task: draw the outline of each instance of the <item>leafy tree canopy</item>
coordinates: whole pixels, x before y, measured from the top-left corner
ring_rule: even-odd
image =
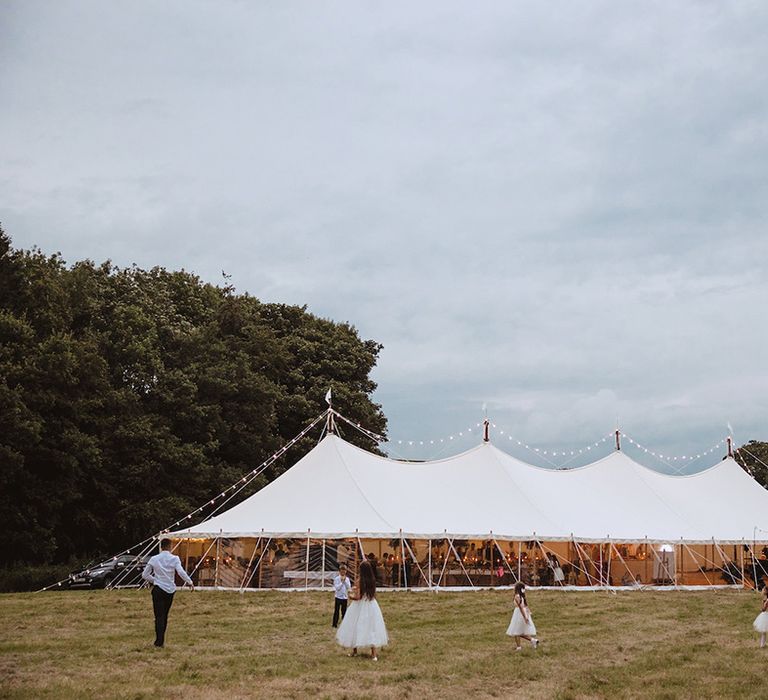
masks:
[[[768,442],[762,442],[754,440],[750,440],[736,451],[736,461],[761,484],[764,488],[768,488]]]
[[[60,255],[14,249],[8,236],[0,228],[0,504],[6,535],[0,563],[64,561],[72,557],[115,552],[144,538],[192,510],[255,467],[325,409],[324,395],[332,385],[335,405],[350,418],[383,435],[387,419],[370,397],[377,385],[369,378],[382,346],[374,341],[361,339],[353,325],[317,318],[303,307],[265,303],[227,287],[214,286],[185,271],[147,270],[82,261],[68,266]],[[273,478],[316,444],[317,434],[304,438],[244,496]],[[351,432],[344,437],[370,449],[369,440]]]

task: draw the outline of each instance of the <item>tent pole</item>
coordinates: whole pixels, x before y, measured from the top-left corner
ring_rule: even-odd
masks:
[[[678,587],[678,566],[679,560],[678,553],[678,549],[677,549],[679,545],[673,545],[673,551],[675,559],[674,563],[673,580],[673,584],[676,590]]]
[[[753,578],[755,587],[758,585],[756,563],[755,548],[751,545],[749,545],[749,550],[752,561],[753,574]],[[746,578],[745,581],[746,584]]]
[[[742,588],[746,588],[745,580],[744,565],[744,552],[745,546],[742,538],[742,544],[740,550],[740,568],[742,584]]]
[[[448,557],[446,552],[446,554],[438,581],[437,586],[438,590],[440,586],[440,585],[442,581],[445,570],[448,563]],[[449,538],[447,536],[447,531],[445,531],[446,535],[446,541],[449,541]]]
[[[324,590],[325,586],[325,576],[326,554],[326,540],[322,538],[322,567],[321,586],[321,590]]]
[[[611,586],[611,574],[612,552],[612,545],[610,535],[608,538],[609,549],[608,550],[607,574],[607,585]]]
[[[668,557],[661,558],[652,546],[651,550],[659,563],[659,572],[664,575],[666,579],[670,578],[669,575]],[[671,579],[675,588],[677,588],[676,577],[676,571],[675,574]],[[670,552],[664,552],[665,555]],[[674,548],[672,553],[675,553]]]
[[[359,557],[362,546],[359,536],[357,527],[356,530],[356,539],[357,545],[355,548],[355,555],[354,568],[355,566],[354,575],[356,583],[358,585]]]
[[[753,531],[753,542],[751,551],[753,570],[753,579],[756,590],[758,587],[758,583],[756,563],[756,540],[755,542],[756,534],[756,527]]]
[[[646,535],[645,540],[645,551],[644,574],[644,581],[646,585],[651,582],[648,576],[648,564],[649,560],[648,551],[648,539]]]
[[[681,536],[680,544],[680,548],[681,552],[680,556],[679,575],[679,584],[686,587],[688,579],[686,569],[686,555],[688,551],[688,548],[684,546],[683,538]]]
[[[600,573],[599,577],[600,585],[603,586],[605,585],[604,577],[603,560],[603,544],[602,541],[599,545],[599,559]]]
[[[265,554],[268,550],[272,538],[269,538],[266,543],[262,548],[259,558],[256,564],[256,569],[258,569],[259,573],[258,587],[261,588],[261,564]],[[253,573],[252,573],[245,587],[247,587],[251,582],[253,577]],[[263,536],[258,539],[262,540]]]
[[[663,563],[661,559],[658,555],[654,547],[652,545],[650,549],[650,550],[655,559],[657,560],[659,564],[658,569],[660,574],[662,573]],[[655,581],[659,579],[651,579]]]
[[[536,544],[541,552],[543,557],[547,563],[546,565],[551,569],[554,577],[554,568],[548,555],[551,550],[545,548],[541,541],[540,542],[536,536],[535,540]]]
[[[404,539],[404,543],[407,550],[411,557],[413,562],[416,566],[420,573],[421,577],[426,579],[426,575],[420,565],[414,551],[409,544],[407,539]]]
[[[407,591],[409,582],[407,574],[406,557],[405,550],[404,541],[402,533],[402,529],[400,529],[400,540],[401,546],[402,564],[400,568],[400,572],[402,580]]]
[[[615,544],[611,542],[611,546],[615,554],[619,559],[624,566],[633,582],[637,583],[636,582],[635,576],[631,570],[623,557]]]
[[[310,531],[308,528],[307,542],[306,546],[305,567],[305,592],[308,588],[308,578],[309,568],[310,546]]]
[[[579,554],[579,558],[583,568],[587,582],[587,585],[594,586],[594,581],[598,581],[598,585],[600,583],[599,580],[592,576],[589,572],[589,564],[585,564],[586,558],[584,552],[579,543],[574,540],[574,543],[576,547]],[[594,569],[594,564],[590,556],[589,560]]]
[[[220,537],[216,539],[216,561],[214,575],[214,588],[218,588],[219,574],[220,547],[221,541]]]
[[[246,568],[240,588],[241,593],[245,585],[246,581],[249,577],[248,574],[250,570],[258,548],[258,546],[261,540],[260,536],[256,542],[255,541],[253,552]]]
[[[459,563],[469,582],[471,586],[474,590],[475,586],[472,580],[454,546],[452,540],[448,538],[449,545],[453,552],[456,559]]]
[[[270,537],[268,542],[263,546],[259,561],[257,565],[258,573],[258,577],[257,586],[260,590],[262,586],[262,570],[263,568],[260,564],[265,554],[268,550],[272,538]],[[261,540],[263,537],[263,527],[262,529],[262,534],[260,538]]]
[[[511,575],[514,577],[514,571],[504,555],[503,551],[495,538],[494,537],[493,541],[500,555],[502,560],[506,565]]]
[[[582,571],[586,574],[584,567],[584,563],[581,554],[581,552],[578,546],[572,532],[571,535],[571,542],[575,553],[579,563],[578,571],[576,575],[576,585],[578,586],[579,575]],[[587,576],[586,582],[588,585],[589,581]],[[573,565],[575,566],[575,562]]]
[[[191,579],[197,571],[204,562],[209,553],[216,543],[218,541],[214,538],[208,548],[204,553],[193,570],[192,572],[188,572]]]
[[[518,568],[517,581],[520,582],[522,581],[521,573],[522,561],[522,541],[518,539]]]
[[[428,541],[428,569],[429,579],[428,586],[431,590],[433,584],[432,571],[432,540],[431,537]]]
[[[728,558],[725,552],[719,544],[713,539],[713,547],[716,547],[719,554],[720,554],[723,566],[719,567],[721,571],[726,571],[726,563]],[[728,575],[732,577],[732,571],[729,566],[728,570]]]
[[[487,548],[490,552],[490,560],[489,564],[490,568],[490,585],[493,589],[494,585],[494,564],[495,552],[494,547],[490,546]],[[491,530],[489,533],[489,542],[493,542],[493,534]]]
[[[687,550],[694,562],[697,566],[707,582],[709,586],[713,585],[706,573],[705,569],[700,566],[697,558],[694,551],[686,544],[684,542],[683,545]],[[705,556],[705,566],[706,564],[706,554]],[[706,543],[704,546],[706,551]]]

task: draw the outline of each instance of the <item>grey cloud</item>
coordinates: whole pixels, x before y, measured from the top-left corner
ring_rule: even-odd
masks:
[[[536,4],[485,3],[480,9],[450,2],[373,6],[347,4],[149,3],[118,7],[86,2],[50,4],[6,3],[0,66],[0,165],[3,193],[0,218],[18,245],[62,251],[69,260],[85,257],[191,269],[215,283],[225,268],[238,288],[269,301],[305,303],[317,314],[348,321],[385,345],[375,376],[392,435],[441,434],[476,420],[485,401],[497,421],[533,443],[581,442],[608,431],[617,417],[647,442],[682,451],[718,439],[729,419],[743,439],[762,436],[766,418],[765,330],[757,320],[768,299],[768,285],[757,264],[768,252],[765,204],[768,200],[768,78],[768,11],[760,4],[646,3],[641,9],[609,2]]]

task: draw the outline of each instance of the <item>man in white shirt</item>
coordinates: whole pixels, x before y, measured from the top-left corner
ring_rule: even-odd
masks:
[[[339,568],[339,573],[333,578],[333,585],[335,598],[335,602],[332,626],[336,628],[339,620],[339,612],[341,615],[342,620],[346,612],[348,601],[348,593],[351,588],[351,584],[347,574],[346,565],[341,564]]]
[[[141,576],[152,585],[152,595],[156,637],[154,645],[158,647],[163,647],[169,611],[171,607],[176,589],[175,578],[176,572],[188,584],[194,589],[193,582],[182,566],[179,557],[171,553],[171,539],[163,539],[160,544],[162,552],[151,557]]]

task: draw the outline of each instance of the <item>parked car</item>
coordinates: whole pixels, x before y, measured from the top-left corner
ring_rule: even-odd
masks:
[[[141,574],[150,556],[139,557],[132,555],[121,555],[117,557],[92,566],[82,571],[70,574],[67,586],[71,589],[86,588],[92,589],[108,587],[114,581],[116,586],[123,587],[138,587],[142,582]]]

